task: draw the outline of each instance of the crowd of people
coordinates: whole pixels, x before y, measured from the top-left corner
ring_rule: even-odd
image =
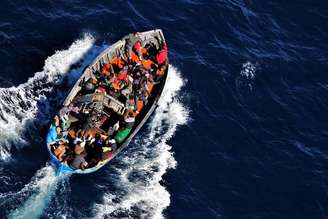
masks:
[[[137,33],[135,33],[126,38],[125,47],[124,51],[119,56],[115,57],[107,63],[103,63],[100,71],[93,71],[94,77],[84,80],[80,83],[81,89],[76,96],[81,96],[94,93],[103,93],[114,98],[124,105],[124,113],[114,125],[107,132],[99,132],[99,130],[93,127],[86,128],[83,124],[89,120],[85,119],[90,116],[82,111],[80,106],[72,101],[69,106],[64,106],[54,118],[47,137],[47,143],[51,145],[51,150],[58,160],[74,169],[82,169],[94,167],[101,161],[111,158],[113,154],[124,141],[134,127],[136,119],[143,108],[147,104],[152,94],[153,86],[160,82],[165,73],[167,66],[167,45],[159,39],[155,37],[157,42],[149,42],[144,45]],[[107,120],[105,116],[100,119]]]

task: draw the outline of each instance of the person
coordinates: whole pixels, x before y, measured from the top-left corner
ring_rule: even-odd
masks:
[[[56,126],[57,139],[59,139],[63,138],[62,128],[58,126],[57,128]]]
[[[128,99],[130,94],[132,93],[133,89],[133,84],[132,86],[133,80],[134,79],[130,76],[128,76],[128,79],[126,89],[125,87],[122,91],[121,89],[121,94],[124,95],[125,98]]]
[[[57,148],[55,148],[54,153],[58,159],[58,160],[63,161],[63,156],[65,155],[66,149],[63,141],[59,141],[59,144]]]
[[[130,111],[134,111],[138,108],[137,107],[134,96],[132,95],[130,95],[128,101],[126,103],[126,108]]]
[[[100,150],[98,146],[93,142],[87,147],[86,146],[87,155],[87,159],[89,162],[89,166],[93,166],[96,165],[97,161],[98,161],[100,156],[99,157]]]
[[[102,148],[104,144],[104,140],[102,139],[101,135],[97,133],[94,139],[95,139],[93,143],[89,145],[90,146],[86,148],[88,153],[88,158],[91,162],[90,166],[95,164],[101,159],[102,153]]]
[[[155,81],[158,82],[161,80],[164,75],[165,71],[165,65],[160,66],[158,69],[157,69],[155,77]]]
[[[140,38],[138,32],[133,32],[135,33],[130,33],[125,39],[125,52],[128,54],[131,50],[133,46],[136,43],[134,42],[140,41]]]
[[[57,134],[56,127],[52,125],[51,126],[47,135],[46,140],[47,144],[52,144],[56,142],[57,140]]]
[[[95,137],[95,143],[97,147],[101,147],[104,143],[104,141],[100,134],[97,133]]]
[[[64,133],[65,132],[66,132],[69,127],[70,127],[71,123],[68,116],[69,110],[70,109],[66,106],[65,106],[59,111],[59,115],[61,123],[61,127]]]
[[[107,132],[108,135],[111,136],[113,135],[115,131],[113,127],[109,127],[108,131]]]
[[[68,143],[68,147],[70,150],[68,151],[74,151],[75,146],[74,141],[74,140],[76,136],[76,130],[75,132],[74,128],[70,128],[68,131],[67,138]]]
[[[123,59],[120,57],[115,57],[111,60],[111,64],[114,65],[115,65],[120,69],[124,66],[125,62],[124,59]]]
[[[53,123],[55,127],[59,127],[60,125],[60,120],[57,114],[54,118],[54,119]]]
[[[167,47],[166,43],[164,43],[163,48],[156,56],[156,60],[158,65],[164,64],[166,62],[167,58]]]
[[[93,79],[91,78],[90,77],[87,81],[82,84],[82,88],[80,92],[81,92],[82,95],[90,94],[94,92],[96,88],[95,84],[93,83]]]
[[[68,114],[70,110],[68,106],[65,106],[60,109],[58,114],[61,119],[65,119],[67,118],[63,118]]]
[[[85,159],[86,155],[86,153],[82,153],[77,155],[76,154],[75,158],[74,158],[72,163],[71,166],[72,167],[75,169],[80,169],[84,170],[87,166],[88,164]]]
[[[156,64],[154,63],[149,59],[144,59],[141,61],[143,66],[146,70],[149,70],[153,67],[151,66]]]
[[[120,71],[117,76],[117,79],[121,81],[127,81],[128,79],[128,66],[126,66],[123,68],[124,69]]]
[[[88,144],[89,145],[93,144],[93,143],[95,140],[95,138],[90,134],[86,137],[86,141]]]
[[[139,94],[139,99],[142,101],[144,106],[147,105],[148,101],[148,97],[149,95],[147,91],[143,91],[143,93],[142,91],[140,96]]]
[[[133,127],[135,122],[135,118],[132,112],[130,112],[125,116],[124,120],[126,128],[131,128]]]
[[[114,125],[113,127],[114,131],[118,131],[119,127],[120,127],[120,124],[118,120]]]
[[[108,142],[111,148],[113,153],[116,151],[117,147],[116,140],[114,139],[110,139],[109,142]]]
[[[82,139],[82,134],[80,129],[76,134],[76,136],[74,140],[74,144],[79,144],[84,141]]]
[[[80,108],[75,104],[74,103],[70,103],[69,106],[69,110],[70,112],[79,113],[80,112]]]
[[[111,85],[112,88],[115,93],[116,93],[121,89],[120,82],[116,77],[115,77],[112,84]]]
[[[111,158],[112,156],[112,149],[111,147],[106,145],[105,147],[102,147],[102,153],[101,160],[106,160]]]
[[[112,64],[108,63],[106,64],[102,67],[101,72],[103,73],[108,77],[112,77],[113,75],[110,71],[111,65]]]
[[[78,155],[84,152],[84,147],[81,146],[81,144],[76,144],[74,150],[75,154]]]
[[[140,62],[139,58],[135,52],[133,51],[131,51],[130,54],[130,61],[135,64],[140,64]]]
[[[139,90],[141,81],[141,75],[139,71],[137,72],[133,75],[132,90],[137,91],[135,90]]]

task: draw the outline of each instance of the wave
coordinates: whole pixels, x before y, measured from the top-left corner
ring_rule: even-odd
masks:
[[[171,146],[167,143],[175,133],[179,125],[187,124],[189,117],[189,111],[179,99],[180,91],[185,83],[178,69],[170,65],[167,80],[163,93],[158,103],[158,107],[148,126],[148,134],[145,136],[138,136],[132,143],[130,149],[123,153],[117,164],[112,166],[108,175],[118,180],[115,182],[117,189],[111,192],[106,192],[103,196],[102,203],[96,203],[94,206],[94,213],[96,218],[102,218],[106,217],[113,218],[122,216],[131,218],[135,217],[142,218],[163,218],[163,211],[170,205],[170,195],[166,188],[161,184],[163,175],[170,169],[176,167],[177,163],[171,151]],[[118,175],[113,177],[113,172]]]
[[[38,171],[36,174],[28,184],[26,184],[22,190],[13,195],[10,195],[12,199],[19,200],[28,197],[22,205],[10,213],[8,217],[11,219],[37,218],[39,218],[43,211],[50,201],[52,196],[56,190],[57,183],[60,178],[56,177],[54,168],[50,166],[46,166]],[[31,192],[34,192],[34,194],[30,195]]]
[[[254,64],[248,61],[249,62],[247,62],[242,65],[242,69],[241,70],[240,75],[248,79],[254,79],[256,74],[256,65],[258,64]]]
[[[247,90],[250,91],[251,92],[253,91],[253,87],[256,75],[257,69],[259,66],[258,62],[257,64],[256,62],[255,64],[249,61],[248,61],[243,64],[239,74],[236,79],[236,88],[238,89],[238,93],[239,97],[243,99],[242,96]],[[245,89],[246,87],[247,89],[246,91]]]
[[[15,87],[15,86],[8,88],[0,88],[0,159],[6,161],[10,160],[11,156],[10,152],[12,145],[18,148],[28,143],[24,137],[25,127],[28,121],[34,120],[36,116],[40,117],[44,116],[45,117],[49,116],[51,109],[48,103],[47,95],[53,91],[54,87],[62,82],[63,76],[68,75],[75,81],[83,68],[88,63],[93,59],[99,48],[93,47],[95,39],[89,34],[85,34],[83,38],[75,41],[68,49],[54,52],[56,53],[45,60],[45,64],[42,71],[38,72],[25,83]],[[84,58],[79,68],[71,70],[72,65],[77,63],[83,58]],[[43,109],[39,109],[38,105],[41,101],[44,105]],[[42,118],[38,118],[38,122],[43,122]],[[41,115],[37,113],[42,110]],[[49,121],[47,117],[45,121]],[[87,52],[91,49],[92,52]],[[88,53],[87,56],[83,57]]]

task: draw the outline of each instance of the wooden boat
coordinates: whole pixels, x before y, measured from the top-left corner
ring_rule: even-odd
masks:
[[[125,148],[145,123],[156,107],[166,81],[168,69],[167,49],[165,40],[161,29],[151,30],[151,31],[129,34],[102,52],[91,64],[86,67],[63,103],[61,108],[51,124],[47,137],[47,148],[50,154],[50,161],[56,168],[58,174],[65,171],[82,174],[94,172],[105,165]]]

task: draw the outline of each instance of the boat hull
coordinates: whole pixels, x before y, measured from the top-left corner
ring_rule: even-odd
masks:
[[[158,85],[156,85],[155,90],[156,95],[150,98],[147,104],[140,114],[144,114],[140,116],[141,119],[133,129],[132,131],[124,141],[122,145],[113,153],[111,158],[101,162],[101,163],[94,167],[85,169],[84,170],[80,169],[73,169],[69,166],[64,164],[58,160],[56,156],[55,157],[50,148],[50,144],[47,144],[47,148],[49,152],[50,156],[50,163],[55,167],[57,175],[66,172],[70,173],[85,174],[91,173],[96,171],[107,164],[111,160],[119,154],[123,149],[127,147],[133,138],[142,127],[157,107],[157,104],[162,93],[166,82],[168,71],[168,65],[167,63],[163,77]],[[81,79],[86,72],[89,67],[89,65],[78,81],[77,81],[70,94],[74,92],[74,87],[80,83]],[[158,31],[162,38],[165,43],[164,37],[161,30],[153,30]],[[107,49],[99,55],[95,60],[96,60],[103,56],[103,55]],[[64,102],[64,103],[71,99],[70,95],[69,95]],[[90,65],[93,66],[96,61],[95,61]],[[153,31],[143,32],[146,33]]]

